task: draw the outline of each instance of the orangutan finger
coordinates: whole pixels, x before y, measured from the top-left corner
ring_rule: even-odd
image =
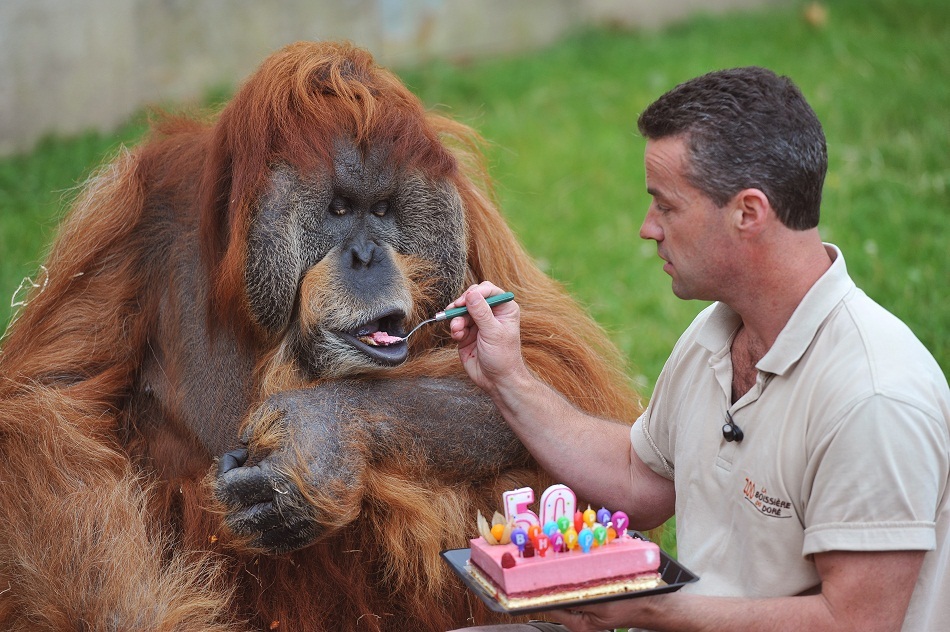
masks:
[[[284,483],[282,488],[277,476],[265,463],[248,467],[236,467],[219,475],[216,492],[217,498],[229,506],[234,507],[246,507],[272,501],[277,494],[288,492],[288,484]]]
[[[236,468],[243,466],[248,457],[248,450],[243,448],[230,451],[221,456],[219,460],[218,475],[220,477],[226,473]]]

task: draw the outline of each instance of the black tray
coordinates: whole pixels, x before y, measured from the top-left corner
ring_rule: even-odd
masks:
[[[549,610],[563,609],[581,605],[624,599],[635,598],[677,591],[685,585],[700,578],[671,558],[661,549],[661,560],[659,571],[664,584],[651,589],[602,596],[585,599],[572,599],[531,607],[507,608],[481,586],[468,571],[467,566],[470,556],[469,548],[442,551],[441,555],[468,588],[474,592],[492,611],[511,615],[524,614]],[[630,530],[628,534],[642,540],[649,540],[641,532]]]

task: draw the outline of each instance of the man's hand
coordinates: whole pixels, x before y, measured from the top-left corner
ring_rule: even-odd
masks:
[[[489,395],[521,441],[549,474],[567,483],[579,494],[611,506],[631,511],[636,517],[633,526],[642,530],[656,527],[672,515],[675,499],[673,482],[651,471],[631,449],[627,425],[589,415],[572,404],[562,395],[537,378],[526,365],[522,353],[520,334],[520,307],[514,302],[495,305],[494,313],[484,298],[504,292],[489,281],[470,288],[448,307],[468,306],[468,314],[451,320],[451,336],[459,343],[459,356],[471,380]],[[601,467],[588,467],[596,461]]]
[[[486,303],[485,298],[504,291],[487,281],[472,287],[447,307],[467,306],[469,314],[452,319],[450,323],[451,336],[459,344],[459,356],[466,371],[473,382],[488,393],[495,395],[501,387],[513,383],[516,377],[528,374],[521,352],[520,329],[520,309],[515,301],[497,305],[494,310]]]

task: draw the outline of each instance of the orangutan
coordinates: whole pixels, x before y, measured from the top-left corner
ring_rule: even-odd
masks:
[[[474,536],[476,511],[492,514],[504,490],[550,483],[486,397],[466,378],[445,325],[428,325],[407,341],[393,340],[453,300],[467,285],[487,279],[514,292],[521,307],[526,359],[536,373],[584,410],[630,422],[640,411],[616,353],[602,331],[521,248],[494,204],[473,130],[427,110],[400,81],[357,47],[333,43],[297,43],[269,57],[218,115],[202,118],[163,116],[141,144],[122,152],[87,182],[62,225],[43,267],[46,276],[10,327],[0,352],[0,625],[5,630],[438,630],[496,619],[458,580],[438,555]]]

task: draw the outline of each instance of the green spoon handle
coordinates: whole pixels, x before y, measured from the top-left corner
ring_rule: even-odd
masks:
[[[435,319],[438,321],[449,319],[466,314],[468,311],[467,307],[463,306],[464,307],[453,308],[436,314]],[[491,306],[510,301],[514,299],[514,294],[511,292],[506,292],[501,294],[491,296],[486,298],[486,302]]]

